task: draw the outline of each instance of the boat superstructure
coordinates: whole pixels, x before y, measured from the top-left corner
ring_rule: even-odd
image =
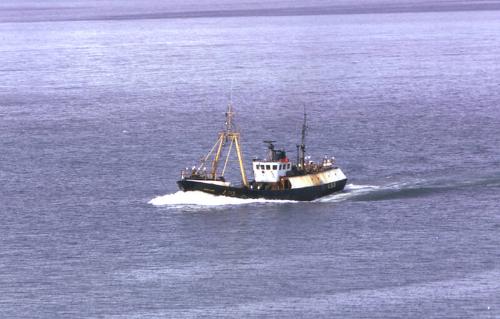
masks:
[[[297,145],[297,159],[295,164],[290,161],[285,150],[276,149],[273,141],[264,141],[267,145],[267,156],[263,159],[256,159],[252,160],[253,180],[248,181],[244,164],[240,140],[240,134],[233,123],[234,115],[231,101],[226,112],[225,129],[219,132],[217,141],[207,155],[201,160],[199,165],[182,171],[181,178],[177,183],[180,189],[184,191],[200,191],[217,195],[229,196],[243,198],[259,198],[308,201],[342,190],[345,186],[347,179],[341,169],[335,165],[335,159],[326,157],[321,161],[317,163],[306,159],[306,149],[305,142],[307,126],[307,116],[305,112],[302,128],[301,144]],[[233,185],[224,178],[230,155],[234,147],[235,149],[241,176],[241,185]],[[223,152],[227,148],[227,153]]]

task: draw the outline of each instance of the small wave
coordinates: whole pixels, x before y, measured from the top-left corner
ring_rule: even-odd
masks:
[[[435,187],[409,186],[404,187],[391,185],[389,186],[383,187],[376,191],[359,195],[353,198],[354,201],[373,201],[388,200],[409,198],[426,196],[431,195],[435,193],[442,192],[446,190],[445,188]]]
[[[388,200],[410,198],[429,196],[440,193],[466,189],[477,186],[496,187],[500,186],[500,179],[497,173],[491,175],[469,179],[461,180],[449,180],[445,179],[427,180],[422,179],[410,181],[389,184],[371,188],[366,185],[352,185],[350,188],[346,187],[346,194],[339,194],[336,198],[334,194],[333,200],[336,200],[348,198],[354,201],[373,201]]]
[[[370,201],[387,200],[422,196],[426,196],[435,192],[443,191],[443,186],[429,186],[427,181],[421,180],[416,180],[414,181],[401,182],[382,185],[366,185],[348,184],[342,192],[336,193],[316,200],[316,202],[338,202],[347,200],[354,201]]]
[[[364,194],[380,189],[380,186],[374,185],[366,185],[348,184],[342,192],[335,193],[331,195],[317,199],[315,202],[337,202],[346,200],[362,194]]]
[[[187,191],[189,192],[178,191],[178,192],[161,196],[157,196],[148,202],[155,206],[212,206],[235,205],[240,205],[258,203],[289,203],[295,201],[281,200],[253,199],[245,199],[223,196],[218,196],[198,191]]]
[[[373,185],[365,185],[347,184],[345,188],[346,191],[351,191],[364,190],[379,189],[380,187],[381,186]]]

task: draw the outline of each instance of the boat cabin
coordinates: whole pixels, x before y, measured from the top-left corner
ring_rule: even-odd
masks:
[[[255,182],[270,183],[275,183],[280,181],[280,178],[286,176],[288,172],[292,170],[292,165],[288,158],[287,158],[285,150],[275,150],[273,145],[274,141],[263,141],[268,144],[268,149],[267,158],[264,160],[255,159],[253,162],[253,170]]]
[[[258,160],[253,162],[253,171],[256,182],[261,182],[272,183],[279,182],[280,178],[286,176],[288,171],[291,171],[293,165],[289,162],[280,162],[260,161]]]

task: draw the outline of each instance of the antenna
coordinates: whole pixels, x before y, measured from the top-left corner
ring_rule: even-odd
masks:
[[[227,110],[225,114],[226,119],[225,123],[226,127],[226,133],[233,132],[234,128],[233,121],[234,114],[232,104],[232,96],[233,82],[231,79],[230,94],[229,101]]]
[[[231,101],[228,105],[227,111],[225,112],[226,122],[225,120],[226,132],[228,133],[233,131],[233,121],[234,113],[232,108],[232,104]]]
[[[307,128],[307,115],[305,105],[304,108],[304,116],[302,128],[301,137],[301,145],[304,149],[305,151],[305,140]]]
[[[307,129],[307,115],[305,105],[304,108],[304,116],[301,134],[301,144],[297,146],[297,150],[298,164],[302,170],[303,168],[304,170],[305,160],[305,149],[306,151],[305,141]]]
[[[230,87],[230,102],[232,105],[232,101],[233,85],[233,81],[231,78]]]

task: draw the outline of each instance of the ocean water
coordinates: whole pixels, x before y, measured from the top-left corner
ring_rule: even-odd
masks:
[[[4,23],[0,23],[0,289],[0,318],[10,318],[500,318],[500,24],[500,11],[439,12],[285,16],[250,16],[165,19],[68,19],[57,21],[16,17],[12,23],[5,20],[10,11],[2,11]],[[265,153],[264,139],[273,139],[293,157],[305,106],[309,115],[308,152],[315,159],[331,153],[349,178],[346,191],[309,203],[231,199],[178,191],[175,183],[182,168],[192,165],[211,148],[224,121],[223,112],[232,94],[246,162]]]

